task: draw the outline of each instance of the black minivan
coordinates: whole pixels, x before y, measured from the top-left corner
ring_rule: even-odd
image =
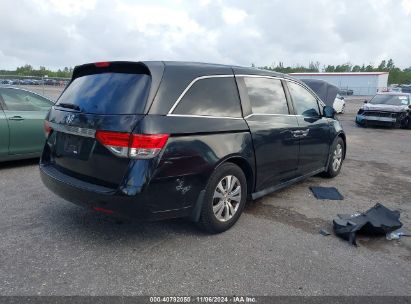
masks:
[[[158,61],[154,62],[98,62],[75,67],[71,81],[49,113],[45,122],[46,142],[40,162],[41,177],[45,185],[55,193],[68,201],[108,214],[144,219],[162,219],[187,216],[210,232],[221,232],[230,228],[240,217],[247,199],[255,199],[308,177],[321,173],[331,178],[338,174],[345,156],[346,138],[339,121],[334,118],[334,110],[328,106],[305,84],[287,75],[255,69],[212,64]]]

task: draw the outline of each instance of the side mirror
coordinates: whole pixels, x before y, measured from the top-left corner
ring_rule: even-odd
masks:
[[[335,116],[336,111],[335,111],[333,107],[329,106],[324,106],[323,111],[323,113],[324,117],[329,118],[334,118]]]
[[[368,103],[368,100],[366,99],[365,98],[364,103]]]

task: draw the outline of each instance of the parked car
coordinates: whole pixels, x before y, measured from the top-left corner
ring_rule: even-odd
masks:
[[[338,93],[333,103],[333,107],[337,113],[342,114],[345,112],[345,101],[344,97],[339,94]]]
[[[45,185],[56,194],[69,201],[107,214],[145,219],[159,219],[179,217],[189,217],[211,233],[228,230],[240,217],[247,198],[255,199],[319,173],[332,178],[339,173],[345,156],[346,141],[344,132],[338,120],[334,119],[334,110],[322,102],[313,91],[300,81],[287,75],[257,69],[198,63],[164,62],[102,62],[76,66],[71,82],[47,115],[45,126],[47,139],[40,162],[41,177]]]
[[[11,80],[7,79],[2,79],[0,82],[0,84],[5,85],[12,85],[13,82]]]
[[[43,80],[43,84],[48,85],[57,85],[58,83],[55,79],[45,78]]]
[[[401,85],[400,88],[401,88],[401,92],[404,93],[411,93],[411,85]]]
[[[44,97],[29,91],[12,87],[0,87],[0,161],[39,157],[43,148],[45,140],[43,129],[44,118],[52,105],[55,103]]]
[[[354,93],[352,89],[340,89],[339,93],[340,95],[349,96],[354,94],[352,93]]]
[[[362,126],[377,125],[393,127],[411,128],[411,116],[410,111],[411,107],[410,102],[411,98],[411,94],[405,93],[390,92],[388,93],[381,93],[374,96],[370,101],[365,103],[359,110],[356,116],[356,123]]]

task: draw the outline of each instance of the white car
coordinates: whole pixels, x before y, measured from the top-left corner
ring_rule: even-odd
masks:
[[[338,93],[334,101],[333,106],[333,107],[337,113],[344,113],[345,109],[345,102],[344,97],[343,97],[340,95]]]

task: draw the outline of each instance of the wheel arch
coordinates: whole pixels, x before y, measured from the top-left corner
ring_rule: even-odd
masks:
[[[250,163],[244,157],[237,155],[233,155],[235,156],[230,156],[227,158],[218,163],[218,165],[214,168],[216,169],[220,166],[225,163],[232,163],[236,165],[243,171],[246,178],[247,184],[247,199],[251,198],[251,193],[252,193],[254,189],[255,179],[255,174],[253,169]]]
[[[252,194],[254,190],[255,180],[255,174],[252,165],[243,157],[239,155],[232,155],[223,159],[215,165],[214,170],[215,170],[222,165],[226,163],[231,163],[236,165],[243,171],[246,178],[247,184],[247,199],[250,199]],[[193,207],[193,209],[190,218],[192,221],[197,222],[199,221],[201,208],[204,201],[205,189],[203,189],[200,193],[196,202]]]
[[[336,140],[339,136],[343,141],[344,145],[344,151],[343,149],[344,153],[343,157],[345,160],[347,148],[346,140],[346,136],[344,132],[339,132],[336,137]]]

